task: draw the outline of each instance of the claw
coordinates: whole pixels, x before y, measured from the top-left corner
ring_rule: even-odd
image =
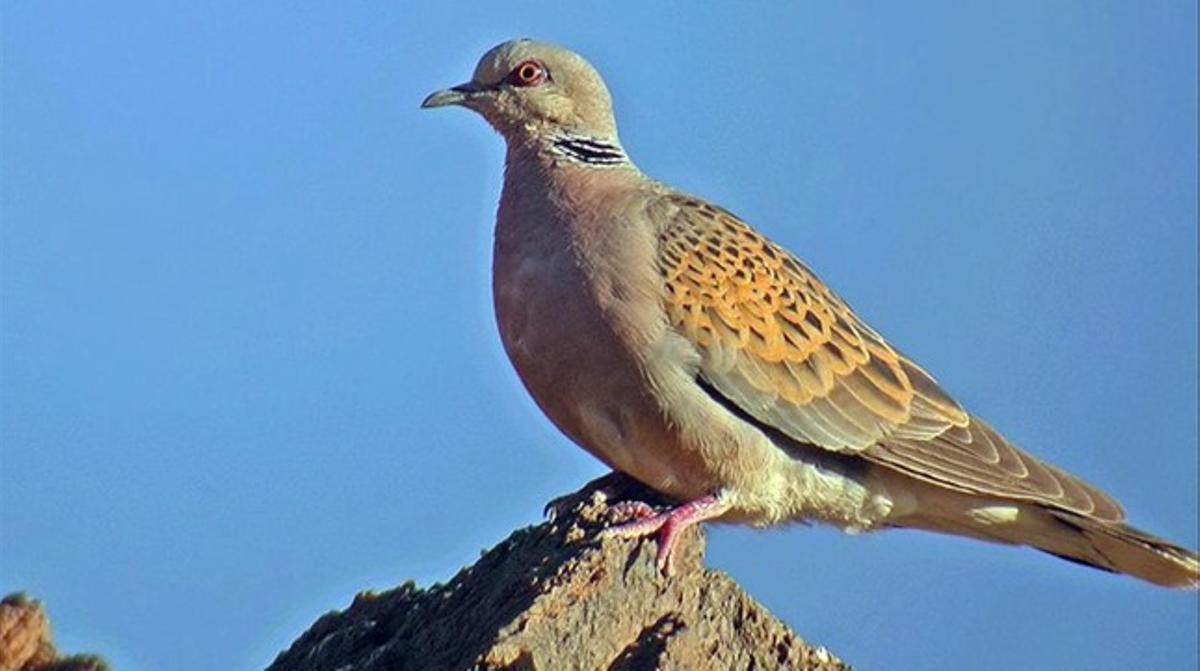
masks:
[[[637,500],[619,501],[608,508],[608,517],[610,522],[617,524],[625,523],[631,520],[635,521],[645,519],[655,515],[659,512],[655,507],[645,502]]]
[[[636,482],[624,474],[614,471],[589,482],[576,492],[557,497],[546,504],[543,509],[543,517],[552,523],[559,517],[568,514],[577,505],[587,501],[598,495],[607,500],[626,498],[631,495],[627,490],[634,488],[644,491]]]
[[[643,516],[633,521],[608,528],[601,532],[601,538],[640,538],[657,534],[658,548],[656,554],[656,566],[665,575],[671,575],[673,571],[673,553],[675,541],[680,533],[689,527],[702,521],[718,517],[729,509],[730,501],[721,493],[694,500],[662,513]],[[649,505],[640,502],[628,502],[639,511],[653,510]]]
[[[554,522],[561,514],[563,514],[572,501],[573,495],[567,495],[553,499],[545,504],[542,512],[544,519],[550,522]]]

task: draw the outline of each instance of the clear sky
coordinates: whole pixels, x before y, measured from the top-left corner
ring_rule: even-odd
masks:
[[[603,473],[600,465],[559,435],[528,400],[498,344],[489,299],[490,238],[503,161],[502,141],[469,112],[417,110],[427,92],[468,78],[479,55],[496,42],[524,35],[567,45],[589,57],[613,88],[624,145],[649,175],[723,204],[799,255],[879,330],[930,370],[962,402],[1022,446],[1106,488],[1128,507],[1132,523],[1197,547],[1197,16],[1194,2],[808,3],[729,5],[686,3],[312,3],[5,3],[3,7],[2,449],[0,453],[0,591],[24,589],[47,602],[64,649],[104,653],[122,670],[260,669],[325,610],[347,606],[356,590],[446,579],[516,527],[538,521],[543,502]],[[1166,591],[1029,552],[905,531],[852,538],[825,529],[712,530],[709,558],[800,633],[864,669],[1185,669],[1197,665],[1197,595]]]

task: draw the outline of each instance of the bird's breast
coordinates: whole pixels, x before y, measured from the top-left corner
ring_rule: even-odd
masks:
[[[622,319],[653,322],[649,306],[645,320],[636,316],[641,305],[623,305],[616,310],[613,301],[632,301],[639,292],[628,284],[630,277],[586,256],[587,243],[572,238],[576,234],[563,222],[535,214],[523,217],[501,206],[494,249],[493,286],[496,317],[503,345],[520,379],[541,409],[561,431],[605,463],[669,493],[687,479],[687,456],[680,456],[678,442],[649,386],[633,340],[644,338],[652,326],[622,323]]]

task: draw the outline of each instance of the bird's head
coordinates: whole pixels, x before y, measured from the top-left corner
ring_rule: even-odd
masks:
[[[600,76],[591,65],[580,56],[562,47],[522,39],[503,43],[486,52],[479,62],[470,81],[429,95],[422,103],[423,108],[457,105],[476,111],[509,140],[565,131],[595,137],[617,137],[610,94]]]

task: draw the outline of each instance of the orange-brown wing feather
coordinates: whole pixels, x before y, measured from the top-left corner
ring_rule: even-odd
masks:
[[[703,375],[714,387],[754,417],[796,439],[840,451],[861,451],[888,436],[931,437],[953,426],[966,426],[968,416],[925,372],[897,352],[863,322],[804,265],[726,211],[698,201],[679,198],[677,215],[661,233],[658,261],[667,291],[667,309],[672,325],[695,343],[702,354]]]
[[[969,492],[1040,502],[1105,520],[1120,520],[1124,515],[1114,500],[1077,479],[1020,451],[982,422],[968,415],[927,373],[888,344],[799,261],[728,212],[698,200],[673,195],[674,215],[660,232],[657,262],[666,286],[666,309],[672,327],[691,341],[701,354],[700,375],[720,394],[750,416],[798,441],[832,450],[858,453],[869,460],[935,484]]]

